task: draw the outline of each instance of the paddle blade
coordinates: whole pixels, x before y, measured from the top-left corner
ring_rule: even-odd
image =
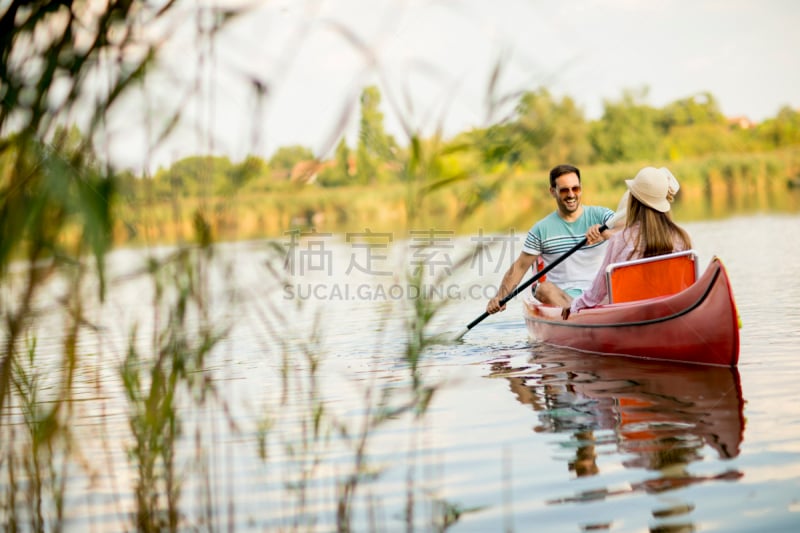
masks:
[[[464,328],[454,336],[453,335],[452,340],[453,342],[460,341],[469,330],[471,328]]]

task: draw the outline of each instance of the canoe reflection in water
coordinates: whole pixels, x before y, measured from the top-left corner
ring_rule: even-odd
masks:
[[[618,494],[640,491],[657,493],[708,480],[735,480],[743,476],[739,471],[728,469],[716,475],[695,475],[688,470],[689,463],[702,459],[704,446],[710,446],[723,461],[738,456],[744,432],[743,401],[738,372],[735,368],[688,365],[610,356],[589,356],[572,351],[536,346],[529,364],[516,367],[509,360],[492,362],[491,376],[507,378],[512,392],[521,403],[531,405],[540,417],[535,432],[569,433],[572,438],[562,446],[575,449],[568,463],[569,470],[579,477],[598,475],[600,471],[597,460],[599,447],[605,457],[611,449],[622,456],[621,463],[628,468],[642,468],[659,474],[634,483],[622,490],[600,489],[550,501],[556,503],[597,500]]]

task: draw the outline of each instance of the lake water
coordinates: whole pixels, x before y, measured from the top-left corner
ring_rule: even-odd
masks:
[[[279,262],[262,241],[223,246],[216,252],[223,267],[209,272],[207,323],[227,333],[193,373],[209,384],[204,397],[188,385],[176,387],[176,416],[182,429],[167,453],[156,446],[152,510],[166,513],[168,478],[181,487],[171,501],[181,530],[336,531],[338,522],[358,531],[800,531],[800,281],[798,277],[800,216],[766,215],[686,224],[703,268],[714,254],[721,257],[729,272],[742,323],[739,369],[691,366],[582,354],[529,342],[517,300],[470,331],[461,342],[433,344],[424,350],[415,374],[406,357],[414,340],[408,320],[419,290],[397,274],[397,262],[427,274],[421,290],[452,298],[428,323],[429,334],[457,332],[483,311],[487,297],[517,253],[523,234],[459,237],[432,230],[412,234],[403,253],[395,256],[397,235],[306,236]],[[142,348],[168,317],[153,313],[151,286],[141,279],[114,284],[109,300],[89,317],[103,327],[85,341],[72,404],[71,445],[52,459],[65,496],[63,523],[66,530],[116,531],[136,529],[137,493],[144,460],[132,452],[131,407],[120,377],[133,323],[139,323]],[[58,383],[59,358],[46,359],[49,350],[57,354],[62,341],[55,312],[52,324],[42,326],[37,341],[44,360],[38,368],[42,383]],[[141,252],[120,250],[111,257],[113,279],[142,265]],[[470,256],[463,269],[456,269],[457,256],[476,242],[494,243],[490,255]],[[47,485],[40,494],[45,525],[58,522]],[[24,489],[15,498],[20,528],[31,522]],[[2,466],[3,501],[11,502],[8,460]],[[26,441],[19,436],[4,440],[6,454]],[[4,525],[9,526],[13,505],[0,506]],[[199,313],[187,319],[189,333],[204,320]],[[432,278],[449,270],[453,274],[435,287]],[[288,276],[279,284],[267,265]],[[429,399],[423,414],[414,399]]]

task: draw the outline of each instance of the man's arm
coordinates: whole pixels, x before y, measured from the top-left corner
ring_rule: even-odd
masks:
[[[538,256],[529,254],[522,251],[519,256],[506,272],[501,282],[497,295],[488,302],[486,309],[488,313],[493,314],[499,311],[505,310],[506,306],[500,306],[500,301],[517,287],[527,271],[532,267]]]

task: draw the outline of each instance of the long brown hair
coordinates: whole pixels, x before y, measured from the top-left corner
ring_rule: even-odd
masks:
[[[682,243],[684,249],[691,249],[691,240],[687,232],[673,222],[669,212],[663,213],[653,209],[639,201],[631,194],[628,202],[626,224],[629,227],[637,223],[639,224],[639,233],[631,257],[639,251],[642,257],[650,257],[674,252],[674,236],[678,236]]]

